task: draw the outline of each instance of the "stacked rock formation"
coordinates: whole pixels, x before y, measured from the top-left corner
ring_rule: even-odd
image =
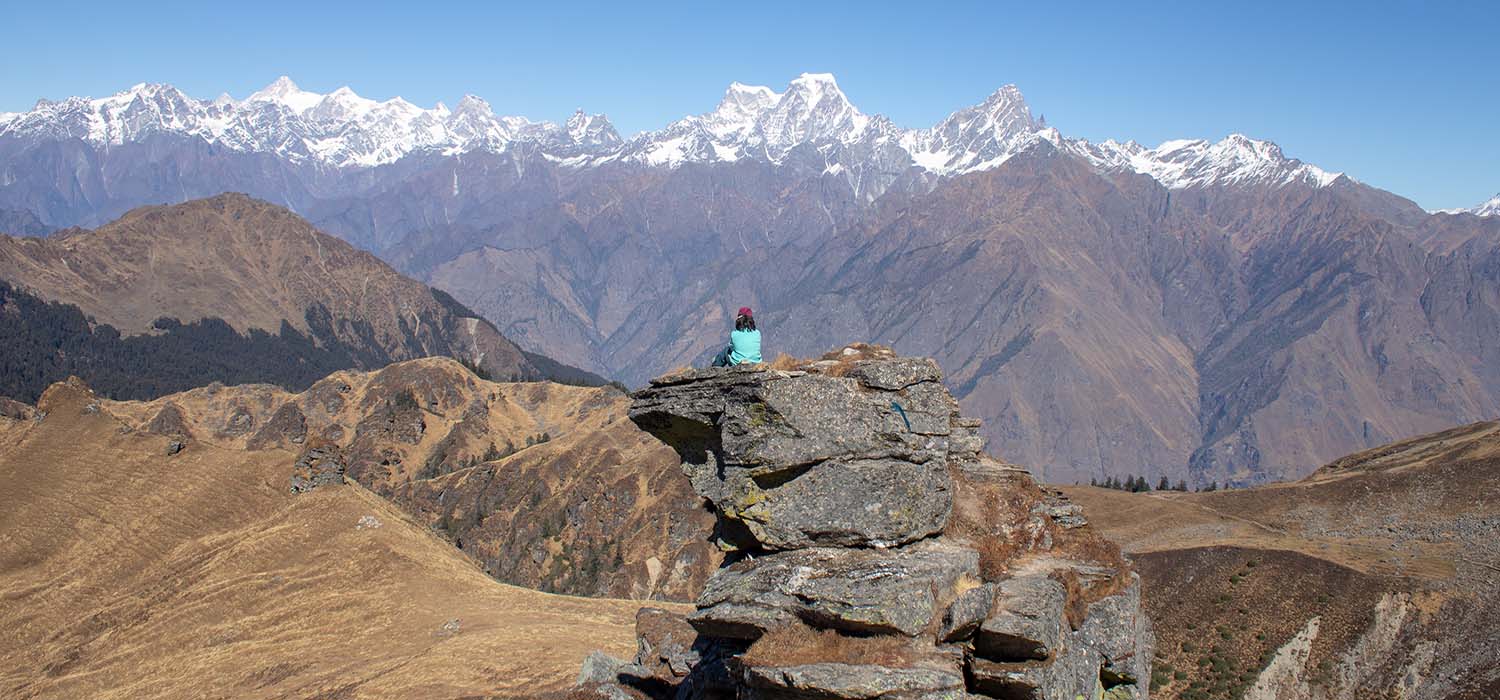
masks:
[[[697,637],[687,644],[678,630],[673,663],[662,663],[659,610],[643,616],[641,659],[615,670],[616,680],[597,688],[614,697],[863,698],[1146,698],[1152,636],[1139,604],[1139,581],[1114,547],[1095,536],[1074,508],[1041,490],[1025,471],[983,455],[978,422],[961,416],[933,361],[898,357],[884,349],[858,345],[788,371],[756,366],[691,371],[659,379],[634,395],[630,419],[677,450],[693,486],[717,514],[716,540],[728,553],[725,566],[710,579],[686,621]]]

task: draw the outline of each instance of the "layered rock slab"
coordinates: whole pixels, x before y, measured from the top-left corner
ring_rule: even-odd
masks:
[[[740,562],[726,568],[711,578],[697,603],[699,610],[688,619],[699,632],[708,636],[754,640],[775,627],[798,622],[856,634],[895,634],[915,636],[923,632],[939,614],[961,579],[978,579],[978,553],[955,543],[926,541],[896,550],[815,548],[776,553]]]
[[[903,360],[887,368],[869,367],[851,376],[832,376],[813,372],[768,370],[755,366],[693,371],[657,380],[634,396],[630,419],[677,450],[696,491],[711,502],[727,526],[720,529],[720,542],[727,549],[782,550],[813,546],[895,546],[933,535],[941,530],[951,507],[951,487],[944,460],[952,436],[971,437],[972,429],[952,425],[958,414],[957,404],[939,382],[940,372],[932,361]],[[867,385],[857,377],[874,376]]]

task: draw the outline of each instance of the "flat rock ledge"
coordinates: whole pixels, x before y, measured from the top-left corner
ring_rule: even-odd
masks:
[[[708,582],[690,615],[645,608],[637,619],[639,653],[614,665],[592,660],[577,689],[585,697],[768,700],[1022,698],[1041,700],[1148,697],[1152,634],[1140,607],[1139,580],[1115,548],[1099,538],[1075,507],[1066,507],[1032,481],[1028,472],[983,454],[978,421],[963,417],[932,360],[900,357],[883,348],[858,344],[785,370],[759,365],[688,371],[655,380],[633,395],[630,419],[677,451],[692,486],[718,516],[714,539],[727,552],[725,565]]]

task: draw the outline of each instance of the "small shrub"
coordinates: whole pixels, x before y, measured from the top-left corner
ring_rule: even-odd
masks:
[[[798,622],[770,630],[751,646],[744,657],[747,664],[774,666],[816,663],[872,664],[897,667],[910,665],[918,655],[912,641],[904,637],[888,636],[862,637],[847,636],[832,630],[815,630]]]
[[[1016,555],[1017,551],[1015,544],[1004,537],[997,535],[986,535],[977,539],[973,544],[979,555],[979,562],[981,578],[988,581],[997,581],[1003,579],[1009,565]]]
[[[797,369],[807,364],[807,362],[783,353],[779,353],[773,360],[766,364],[769,369],[781,371],[788,371]]]

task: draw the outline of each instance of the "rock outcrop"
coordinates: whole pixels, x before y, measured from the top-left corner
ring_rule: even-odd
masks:
[[[1116,549],[1095,535],[1074,509],[1039,488],[1026,471],[983,455],[978,422],[961,416],[933,361],[897,357],[882,348],[856,346],[786,371],[760,365],[686,372],[658,379],[632,397],[631,420],[675,449],[695,489],[717,514],[716,543],[728,553],[727,564],[710,579],[684,625],[653,611],[639,628],[642,651],[634,663],[620,666],[615,682],[591,685],[612,698],[624,691],[652,697],[801,699],[806,698],[1146,698],[1152,634],[1140,608],[1138,579]],[[674,630],[671,655],[664,665],[659,638],[666,627]]]
[[[345,484],[346,461],[340,449],[334,445],[314,445],[303,451],[294,464],[293,472],[289,479],[289,490],[295,494],[305,493],[320,487]]]

